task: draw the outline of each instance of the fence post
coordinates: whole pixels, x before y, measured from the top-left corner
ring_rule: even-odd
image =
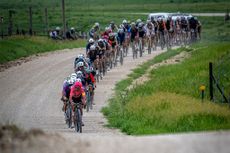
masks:
[[[213,101],[213,65],[211,61],[209,64],[209,84],[210,90],[209,88],[210,92],[210,100]]]
[[[33,32],[32,31],[32,7],[29,7],[29,33],[32,37]]]

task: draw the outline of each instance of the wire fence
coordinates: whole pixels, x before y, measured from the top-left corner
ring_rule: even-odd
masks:
[[[230,64],[229,66],[230,60],[230,51],[224,55],[216,62],[213,63],[213,92],[213,101],[218,102],[225,102],[223,103],[229,102],[230,104]]]

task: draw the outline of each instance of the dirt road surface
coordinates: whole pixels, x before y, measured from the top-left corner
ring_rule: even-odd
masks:
[[[107,121],[100,112],[101,108],[107,104],[109,98],[112,96],[114,87],[116,82],[124,78],[139,64],[163,52],[161,51],[156,51],[150,55],[144,55],[144,57],[133,60],[131,56],[125,58],[124,65],[111,70],[107,74],[97,86],[95,97],[95,105],[92,111],[88,112],[84,112],[83,120],[85,124],[82,134],[74,133],[73,129],[68,129],[64,123],[64,118],[62,110],[61,112],[62,103],[60,99],[62,85],[64,78],[70,74],[73,70],[73,65],[74,57],[79,53],[83,53],[84,49],[73,49],[50,53],[32,60],[19,66],[12,67],[0,73],[0,105],[0,123],[14,123],[25,129],[38,128],[43,130],[50,134],[57,134],[58,136],[49,136],[31,139],[29,143],[25,141],[18,143],[13,152],[66,152],[70,153],[74,152],[113,153],[122,152],[126,153],[143,152],[182,152],[193,153],[198,152],[217,153],[229,153],[230,133],[225,131],[221,132],[194,133],[188,134],[164,135],[135,137],[133,136],[127,136],[118,130],[105,127]]]

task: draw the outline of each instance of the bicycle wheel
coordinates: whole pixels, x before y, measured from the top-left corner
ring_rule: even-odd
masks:
[[[151,54],[151,38],[149,38],[148,41],[148,54]]]
[[[82,133],[82,118],[80,108],[76,108],[75,111],[75,116],[76,114],[75,119],[76,119],[75,124],[75,131],[78,132]]]
[[[124,57],[123,49],[121,49],[120,52],[120,64],[123,65],[123,55]]]
[[[86,107],[87,113],[89,111],[90,105],[90,93],[87,88],[86,94],[87,98]]]
[[[140,57],[142,57],[142,41],[143,40],[139,39],[139,47]]]
[[[66,112],[67,119],[67,123],[66,121],[68,128],[71,128],[72,124],[72,118],[71,120],[72,116],[72,109],[70,104],[68,104]]]

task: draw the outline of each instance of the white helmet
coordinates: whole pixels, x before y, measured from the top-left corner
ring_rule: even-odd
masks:
[[[105,31],[107,31],[111,29],[109,27],[105,27]]]
[[[82,82],[80,78],[78,78],[77,77],[76,82]]]
[[[90,38],[89,41],[89,43],[94,43],[94,39],[92,38]]]
[[[72,78],[68,79],[67,83],[68,81],[68,84],[73,85],[74,84],[74,80],[75,79]]]
[[[80,71],[77,71],[76,75],[77,73],[77,78],[81,78],[83,75],[84,74]]]
[[[77,77],[76,75],[76,77],[74,76],[70,78],[75,84]]]
[[[99,42],[104,42],[104,40],[100,38],[98,41]]]
[[[71,30],[75,30],[74,27],[71,27]]]
[[[72,77],[77,77],[77,74],[75,73],[73,73],[69,76]]]
[[[97,21],[95,24],[96,27],[99,27],[99,23]]]
[[[76,65],[79,67],[84,66],[84,63],[82,62],[80,62]]]
[[[137,19],[136,22],[139,23],[143,21],[141,19]]]
[[[84,58],[84,55],[83,54],[79,54],[78,57],[79,58]]]
[[[127,22],[127,20],[123,20],[123,22],[121,23],[126,24]]]
[[[60,30],[60,27],[56,27],[56,30]]]

